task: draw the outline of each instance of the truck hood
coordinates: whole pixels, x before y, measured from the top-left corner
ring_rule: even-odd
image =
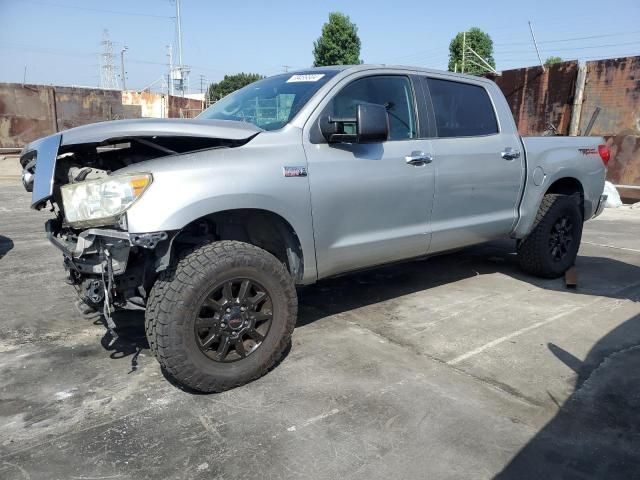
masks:
[[[91,145],[96,146],[113,144],[123,141],[136,140],[149,142],[151,140],[161,143],[162,139],[183,139],[182,150],[174,151],[162,146],[156,147],[165,152],[157,154],[183,153],[190,148],[184,146],[184,142],[193,142],[193,149],[203,148],[208,143],[212,145],[223,144],[230,146],[239,146],[249,141],[263,130],[253,124],[234,121],[203,119],[137,119],[104,122],[96,123],[74,128],[37,140],[27,145],[22,152],[20,161],[23,167],[23,184],[28,191],[32,191],[32,208],[39,208],[53,195],[54,179],[58,156],[81,147],[76,146]],[[209,138],[213,142],[205,142]]]
[[[134,119],[132,120],[120,120],[96,123],[73,128],[62,132],[61,146],[89,143],[100,143],[110,139],[133,137],[168,136],[177,136],[211,138],[235,140],[243,140],[264,131],[253,124],[235,121],[203,119]]]

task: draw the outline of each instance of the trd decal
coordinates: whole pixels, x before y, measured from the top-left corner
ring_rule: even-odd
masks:
[[[577,150],[584,155],[594,155],[598,154],[598,152],[596,148],[581,148]]]

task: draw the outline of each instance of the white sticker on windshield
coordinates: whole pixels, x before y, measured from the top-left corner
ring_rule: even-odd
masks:
[[[322,78],[326,74],[295,74],[290,77],[287,81],[287,83],[300,82],[315,82]]]

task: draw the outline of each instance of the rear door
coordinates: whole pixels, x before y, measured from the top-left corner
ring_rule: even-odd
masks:
[[[433,140],[434,164],[436,171],[435,195],[431,222],[432,236],[430,252],[436,252],[473,244],[509,235],[517,218],[517,205],[520,195],[524,171],[524,157],[519,136],[511,129],[500,125],[494,104],[483,82],[457,81],[449,77],[428,76],[423,78],[423,86],[434,120],[437,135]]]
[[[322,277],[406,258],[426,255],[429,243],[429,226],[434,184],[433,166],[429,163],[431,154],[431,142],[422,136],[418,120],[415,90],[410,75],[386,72],[378,74],[365,72],[355,74],[343,80],[320,106],[305,128],[304,147],[307,156],[318,273]],[[338,117],[355,117],[356,104],[372,103],[386,106],[389,116],[390,133],[387,141],[368,144],[328,144],[319,132],[318,121],[327,115]]]

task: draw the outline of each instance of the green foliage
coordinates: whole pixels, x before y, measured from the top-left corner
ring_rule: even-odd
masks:
[[[210,101],[214,102],[239,89],[258,80],[265,78],[263,75],[252,73],[240,73],[233,75],[225,75],[223,79],[219,82],[210,84],[210,85],[207,91],[207,97]]]
[[[563,59],[561,57],[557,56],[550,56],[545,60],[544,65],[547,66],[552,65],[558,63],[562,63],[563,61]]]
[[[466,32],[466,45],[471,48],[495,69],[495,61],[493,57],[493,42],[488,34],[476,27],[474,27]],[[463,61],[463,42],[464,32],[459,32],[451,42],[449,48],[450,49],[448,70],[461,72]],[[482,64],[481,61],[467,50],[464,68],[464,73],[475,75],[485,74],[488,70],[475,64]]]
[[[351,22],[349,17],[343,14],[336,12],[329,13],[329,21],[323,25],[321,35],[314,43],[314,66],[341,65],[361,64],[360,56],[361,42],[357,33],[357,26]]]

